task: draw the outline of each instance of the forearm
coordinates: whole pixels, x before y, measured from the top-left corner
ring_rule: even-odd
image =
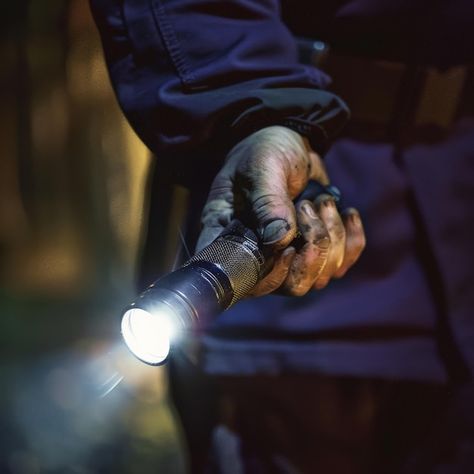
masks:
[[[328,80],[319,70],[298,64],[294,39],[279,19],[277,1],[230,1],[176,0],[172,1],[122,0],[92,0],[91,4],[102,38],[111,78],[120,104],[132,125],[148,147],[162,158],[179,156],[186,161],[193,159],[199,149],[218,149],[224,153],[240,140],[252,132],[269,125],[282,124],[308,135],[317,151],[323,151],[345,122],[347,115],[347,108],[337,97],[321,89]]]

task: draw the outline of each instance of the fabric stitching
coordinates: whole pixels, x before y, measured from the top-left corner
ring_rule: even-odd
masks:
[[[156,26],[161,36],[168,55],[169,55],[181,81],[185,85],[192,86],[192,83],[196,81],[196,78],[190,70],[187,64],[179,43],[176,33],[172,25],[168,20],[166,10],[159,0],[150,0],[151,7]]]

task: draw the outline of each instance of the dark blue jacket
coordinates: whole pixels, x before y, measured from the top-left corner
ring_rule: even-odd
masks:
[[[317,69],[298,64],[295,40],[278,16],[278,1],[198,1],[92,0],[93,12],[101,34],[111,79],[120,104],[133,127],[151,150],[171,168],[177,163],[181,174],[185,168],[194,179],[203,163],[196,163],[196,153],[207,155],[207,161],[215,159],[220,163],[230,146],[253,131],[272,124],[285,124],[309,136],[317,150],[323,151],[345,123],[348,113],[346,106],[337,96],[320,89],[328,83],[328,77]]]
[[[360,263],[344,279],[302,299],[271,297],[242,302],[220,317],[205,340],[204,365],[213,373],[278,373],[282,371],[315,371],[376,377],[446,380],[447,371],[474,368],[474,260],[470,242],[474,242],[473,210],[474,119],[464,117],[430,141],[419,138],[404,146],[389,140],[370,143],[362,139],[340,136],[325,157],[332,179],[343,191],[346,201],[360,209],[367,228],[368,247]],[[235,142],[262,126],[282,123],[309,137],[317,150],[324,153],[345,124],[349,112],[337,95],[324,90],[330,79],[321,71],[298,63],[294,38],[280,18],[279,2],[240,0],[92,0],[93,11],[101,34],[110,74],[120,104],[135,130],[175,178],[195,188],[197,181],[207,182]],[[329,2],[283,0],[283,16],[295,34],[327,40],[341,53],[445,68],[474,61],[474,9],[468,0],[455,0],[451,2],[367,0]]]

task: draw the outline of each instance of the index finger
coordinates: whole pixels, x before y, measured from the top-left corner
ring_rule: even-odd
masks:
[[[233,196],[230,181],[224,174],[218,174],[213,183],[206,203],[202,212],[201,219],[202,229],[196,245],[196,252],[207,246],[218,237],[218,236],[231,221],[233,216]]]

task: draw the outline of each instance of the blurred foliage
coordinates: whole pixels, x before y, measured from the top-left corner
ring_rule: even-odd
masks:
[[[95,30],[86,3],[78,1],[32,2],[21,26],[0,45],[6,63],[0,72],[2,107],[0,114],[2,137],[0,148],[3,159],[0,163],[0,247],[2,254],[0,273],[3,291],[11,298],[37,297],[47,299],[96,298],[105,294],[120,295],[123,303],[133,291],[133,274],[143,217],[143,192],[149,160],[147,152],[125,122],[112,94]]]
[[[121,401],[116,413],[106,406],[111,397],[98,401],[84,387],[91,379],[83,371],[91,359],[103,360],[118,338],[118,312],[134,294],[134,279],[144,219],[144,191],[150,159],[146,150],[125,121],[117,105],[108,80],[98,36],[85,0],[32,0],[2,3],[0,7],[0,50],[3,60],[0,76],[0,155],[0,338],[3,360],[0,370],[2,381],[0,425],[0,471],[18,474],[33,474],[47,472],[121,472],[183,472],[183,462],[175,425],[166,401],[166,378],[163,371],[149,371],[135,387],[124,381],[112,395]],[[69,446],[79,439],[73,420],[81,419],[81,412],[99,413],[91,418],[86,436],[81,438],[89,451],[81,458],[67,456]],[[40,441],[48,438],[64,443],[61,463],[51,463]],[[74,414],[69,403],[53,395],[59,391],[72,400],[83,392],[83,402],[77,404]],[[105,437],[96,447],[92,442],[103,424]],[[31,413],[27,425],[18,413]],[[49,384],[53,378],[55,387],[52,393]]]

